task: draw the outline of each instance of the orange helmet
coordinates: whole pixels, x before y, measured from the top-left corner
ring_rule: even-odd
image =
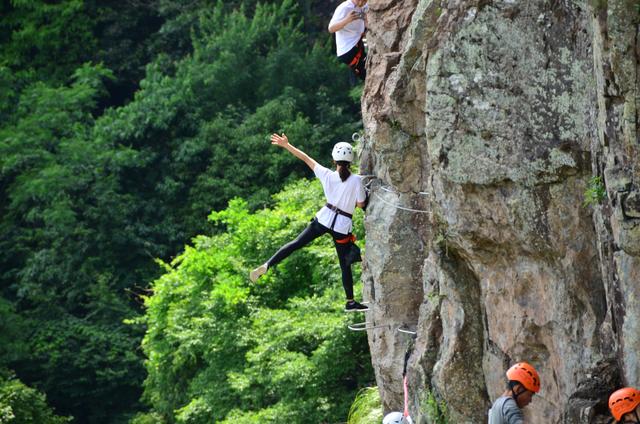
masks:
[[[533,366],[525,362],[519,362],[511,367],[506,374],[508,381],[516,381],[523,385],[526,389],[535,393],[538,393],[540,389],[540,379],[538,374]]]
[[[634,388],[630,387],[626,387],[615,391],[609,398],[608,404],[611,412],[616,421],[619,421],[623,415],[634,411],[640,402],[640,392]]]

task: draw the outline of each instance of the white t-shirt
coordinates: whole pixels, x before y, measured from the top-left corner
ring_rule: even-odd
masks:
[[[340,56],[346,53],[350,50],[357,44],[365,30],[365,24],[363,19],[358,19],[349,23],[340,30],[336,32],[336,44],[337,56]],[[337,7],[329,24],[331,26],[347,17],[347,16],[351,11],[355,11],[359,13],[368,11],[368,4],[363,7],[358,7],[350,0],[346,0]]]
[[[352,214],[356,206],[356,202],[364,202],[366,198],[360,175],[351,174],[347,180],[342,182],[337,171],[332,171],[316,163],[314,169],[314,173],[321,182],[327,202],[337,207],[347,213]],[[345,216],[338,214],[334,226],[334,231],[343,234],[347,234],[351,232],[352,226],[352,220]],[[328,228],[330,228],[336,213],[325,206],[320,209],[316,215],[318,222]]]

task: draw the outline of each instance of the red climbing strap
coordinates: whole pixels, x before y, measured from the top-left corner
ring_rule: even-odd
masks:
[[[409,358],[410,358],[413,345],[411,342],[407,347],[407,349],[405,353],[403,371],[403,381],[404,403],[404,409],[403,414],[404,418],[409,417],[408,402],[408,394],[407,373],[407,369]]]
[[[406,374],[403,378],[404,401],[404,410],[403,414],[404,418],[409,416],[408,405],[408,389],[407,382],[407,378]]]

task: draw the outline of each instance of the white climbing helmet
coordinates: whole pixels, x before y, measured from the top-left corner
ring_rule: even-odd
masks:
[[[332,156],[333,160],[337,162],[338,161],[343,161],[352,162],[354,157],[353,152],[353,148],[349,143],[345,142],[339,142],[333,147]]]
[[[401,424],[403,421],[403,414],[400,412],[395,411],[397,412],[391,412],[384,417],[383,422],[382,424]]]

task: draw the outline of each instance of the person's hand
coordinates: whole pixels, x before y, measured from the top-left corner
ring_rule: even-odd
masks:
[[[349,23],[355,21],[359,19],[362,19],[362,17],[360,13],[354,10],[352,10],[347,16],[348,21],[346,22]]]
[[[284,147],[289,144],[287,136],[286,136],[283,132],[281,136],[276,133],[275,133],[271,135],[271,143],[272,145],[276,145],[282,147]]]

